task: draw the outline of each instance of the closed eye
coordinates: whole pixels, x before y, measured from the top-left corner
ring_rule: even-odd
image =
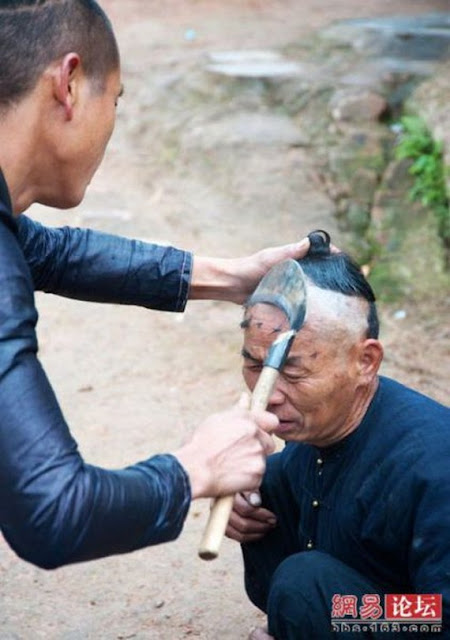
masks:
[[[298,370],[282,370],[281,375],[287,382],[294,383],[298,382],[302,380],[306,380],[312,374],[302,369],[301,370],[297,369]]]
[[[246,363],[245,362],[244,367],[247,371],[258,372],[262,371],[263,365],[262,363],[258,364],[252,363]]]
[[[261,359],[257,358],[250,353],[247,349],[243,348],[241,351],[241,355],[248,364],[253,363],[253,365],[257,365],[262,366],[263,363]]]
[[[288,382],[293,383],[297,382],[303,379],[305,379],[305,376],[300,374],[289,374],[283,373],[282,375],[284,379]]]

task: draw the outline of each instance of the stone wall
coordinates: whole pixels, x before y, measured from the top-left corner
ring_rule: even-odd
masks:
[[[422,297],[448,288],[449,247],[440,239],[434,213],[419,203],[410,201],[409,193],[413,184],[409,161],[395,159],[395,147],[401,130],[397,121],[406,110],[424,119],[435,139],[443,141],[445,164],[450,168],[450,75],[446,61],[450,52],[450,14],[433,14],[412,18],[382,19],[369,21],[357,20],[334,25],[322,35],[331,42],[349,47],[355,55],[347,57],[348,73],[339,80],[329,105],[333,138],[328,144],[328,161],[325,181],[329,195],[335,202],[336,214],[342,228],[349,232],[355,252],[360,261],[365,261],[378,290],[388,299],[404,295]],[[448,183],[450,193],[450,173]]]

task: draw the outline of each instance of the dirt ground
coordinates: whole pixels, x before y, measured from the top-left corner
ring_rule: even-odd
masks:
[[[117,129],[100,172],[92,184],[85,204],[76,211],[61,213],[35,208],[35,215],[50,224],[79,224],[181,246],[203,255],[237,256],[276,243],[289,242],[316,227],[330,228],[339,244],[330,203],[309,176],[307,151],[297,148],[290,160],[306,170],[298,171],[302,197],[293,211],[277,183],[283,180],[284,165],[274,165],[268,152],[248,159],[248,171],[238,176],[232,186],[220,178],[220,166],[214,168],[214,179],[187,155],[173,161],[157,134],[181,114],[167,109],[152,94],[170,86],[171,77],[181,78],[203,62],[205,53],[223,49],[281,47],[338,18],[450,10],[449,0],[379,0],[370,4],[356,0],[227,0],[165,0],[102,0],[116,28],[123,56],[125,95],[120,106]],[[177,447],[201,418],[236,401],[242,388],[239,357],[241,309],[220,303],[192,303],[183,316],[132,309],[78,303],[39,294],[41,356],[82,452],[88,461],[112,469]],[[0,640],[107,640],[131,638],[158,640],[176,640],[189,637],[229,640],[246,639],[249,628],[263,621],[261,614],[247,601],[243,589],[239,547],[225,540],[220,558],[210,564],[197,559],[197,547],[206,518],[207,502],[193,504],[182,535],[177,542],[126,555],[45,573],[18,560],[3,541],[0,545]],[[449,345],[448,306],[438,299],[425,304],[406,303],[381,309],[386,357],[383,372],[444,402],[448,402]],[[147,131],[140,131],[139,117],[146,114]],[[267,215],[267,203],[279,210],[279,216]],[[193,123],[184,112],[186,127]]]

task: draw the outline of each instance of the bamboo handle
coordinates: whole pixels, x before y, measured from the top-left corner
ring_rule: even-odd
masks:
[[[204,560],[211,560],[217,558],[232,509],[234,496],[224,496],[215,500],[210,513],[208,521],[203,534],[198,553],[199,557]],[[262,370],[252,395],[250,411],[265,410],[269,399],[278,376],[278,370],[271,367],[264,367]]]

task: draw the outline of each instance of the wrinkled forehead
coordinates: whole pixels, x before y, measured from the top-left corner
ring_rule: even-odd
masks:
[[[281,309],[271,304],[265,303],[258,303],[245,309],[244,318],[240,326],[247,332],[251,332],[256,331],[269,334],[274,336],[283,331],[289,329],[289,323],[286,315]]]

